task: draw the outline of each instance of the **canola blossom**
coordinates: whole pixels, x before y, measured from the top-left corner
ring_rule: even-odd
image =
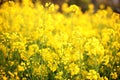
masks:
[[[100,9],[94,14],[94,6],[90,3],[89,10],[84,13],[83,14],[79,6],[74,5],[68,6],[67,4],[63,4],[62,7],[63,12],[62,13],[58,11],[58,5],[55,5],[47,3],[44,8],[41,4],[37,3],[33,5],[31,2],[26,2],[29,0],[24,0],[22,4],[15,3],[10,1],[3,4],[0,9],[0,80],[112,80],[116,80],[120,79],[120,14],[114,13],[109,7],[106,9]]]

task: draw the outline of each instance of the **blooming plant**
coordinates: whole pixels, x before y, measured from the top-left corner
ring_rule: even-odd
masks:
[[[59,6],[47,3],[44,8],[41,4],[36,3],[34,5],[30,2],[25,2],[28,0],[24,0],[22,4],[15,3],[10,1],[3,4],[0,9],[0,80],[105,80],[120,79],[120,14],[114,13],[109,7],[105,10],[99,10],[95,13],[93,13],[93,7],[91,4],[89,10],[84,13],[83,14],[81,10],[77,5],[72,5],[68,8],[67,4],[63,4],[62,8],[63,12],[62,13],[58,12],[58,7]]]

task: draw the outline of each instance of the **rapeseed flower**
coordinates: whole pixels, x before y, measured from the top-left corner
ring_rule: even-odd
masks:
[[[62,78],[63,72],[61,70],[60,73],[59,71],[55,77],[55,79],[57,79],[61,80],[63,77]]]
[[[97,74],[97,72],[93,70],[89,70],[89,72],[86,77],[87,79],[94,80],[98,80],[100,76],[98,72]]]
[[[78,74],[80,70],[79,66],[74,63],[71,63],[68,68],[68,69],[70,72],[71,76],[73,76]]]
[[[24,66],[22,66],[18,65],[18,71],[24,71],[25,70]]]
[[[117,79],[118,76],[116,72],[112,73],[111,72],[112,79]]]

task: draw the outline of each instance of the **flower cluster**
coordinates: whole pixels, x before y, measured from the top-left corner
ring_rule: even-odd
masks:
[[[103,80],[120,79],[120,14],[114,13],[109,7],[105,10],[99,10],[95,13],[93,13],[93,9],[94,9],[93,5],[90,5],[90,9],[83,14],[81,10],[78,6],[74,5],[68,6],[67,4],[63,4],[62,8],[63,12],[62,13],[58,12],[58,7],[59,6],[47,3],[44,8],[41,4],[37,3],[33,5],[29,0],[24,0],[22,4],[15,3],[10,1],[3,4],[0,9],[0,79],[3,80],[15,79],[16,80]]]

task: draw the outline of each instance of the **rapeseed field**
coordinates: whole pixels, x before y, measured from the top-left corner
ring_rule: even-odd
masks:
[[[120,14],[114,13],[110,7],[106,9],[100,9],[94,14],[94,6],[90,3],[89,8],[84,14],[81,10],[81,8],[75,5],[68,6],[66,3],[62,5],[62,13],[58,11],[59,6],[48,3],[43,7],[41,4],[37,3],[33,4],[27,0],[24,0],[22,4],[16,3],[10,1],[3,4],[0,9],[0,80],[119,80],[120,78]]]

